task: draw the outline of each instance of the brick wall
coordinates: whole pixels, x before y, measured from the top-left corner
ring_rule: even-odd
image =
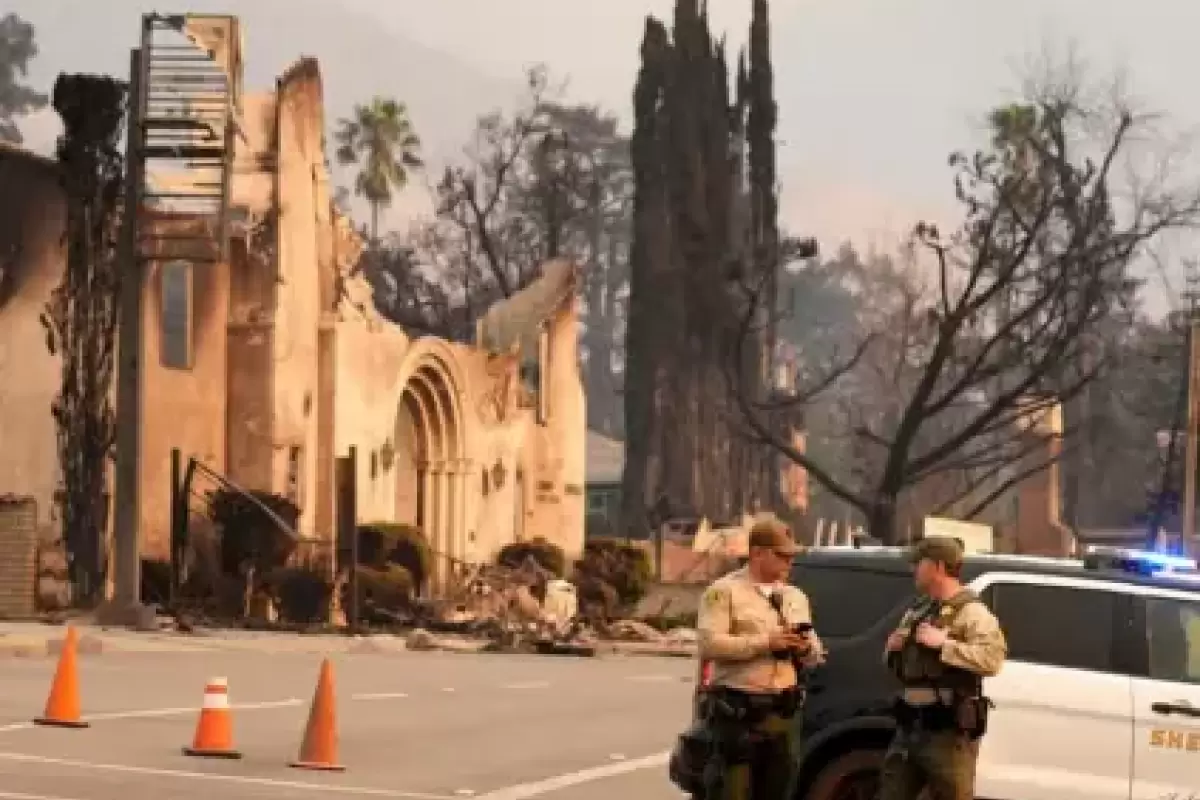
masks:
[[[38,537],[36,521],[36,502],[30,498],[0,496],[0,618],[25,617],[33,615],[35,611],[36,562]]]

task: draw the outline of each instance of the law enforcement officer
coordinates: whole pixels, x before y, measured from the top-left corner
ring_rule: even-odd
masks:
[[[947,537],[929,537],[917,543],[910,554],[915,566],[915,583],[922,597],[906,613],[887,641],[884,660],[903,685],[895,705],[897,732],[883,763],[880,800],[915,800],[923,789],[928,789],[928,800],[972,800],[979,741],[986,729],[989,702],[982,693],[982,680],[998,673],[1008,652],[1006,642],[997,620],[976,595],[962,585],[959,578],[964,555],[961,540]]]
[[[804,593],[787,582],[793,559],[799,549],[787,527],[777,520],[756,523],[749,533],[749,564],[713,583],[703,595],[698,621],[699,657],[711,664],[710,683],[701,700],[701,713],[714,735],[715,749],[705,769],[705,800],[786,800],[793,774],[792,722],[803,701],[803,671],[822,662],[824,652],[813,629],[809,601]]]

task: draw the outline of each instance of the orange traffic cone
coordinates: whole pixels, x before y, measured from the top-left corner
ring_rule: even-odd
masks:
[[[338,763],[337,752],[338,748],[334,688],[332,667],[328,659],[322,661],[320,674],[298,758],[290,766],[303,769],[331,771],[341,771],[346,768]]]
[[[73,728],[88,728],[89,724],[81,719],[81,706],[79,690],[77,658],[77,634],[73,627],[68,626],[57,667],[46,704],[43,716],[35,719],[34,723],[40,725]]]
[[[235,759],[242,759],[242,754],[233,748],[232,720],[228,697],[228,681],[224,677],[211,679],[206,686],[201,710],[192,746],[183,748],[183,753],[189,756]]]

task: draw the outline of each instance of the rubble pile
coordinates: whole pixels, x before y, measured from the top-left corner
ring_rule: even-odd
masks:
[[[535,650],[538,642],[563,641],[570,638],[578,611],[573,584],[555,577],[530,557],[516,569],[495,565],[473,565],[464,571],[443,599],[425,610],[423,626],[434,632],[465,633],[487,638],[497,650]]]
[[[591,655],[606,645],[632,645],[631,649],[649,652],[690,650],[695,646],[696,634],[692,628],[677,628],[664,632],[644,621],[632,619],[611,619],[611,606],[600,609],[590,602],[582,609],[579,594],[583,591],[570,582],[557,578],[529,557],[516,569],[493,565],[477,565],[468,569],[445,599],[418,616],[423,617],[420,630],[410,636],[410,649],[452,649],[450,640],[440,641],[437,634],[463,634],[486,639],[490,651]]]
[[[359,619],[377,630],[403,630],[404,648],[415,651],[516,652],[591,656],[600,651],[683,655],[693,653],[697,634],[691,627],[671,627],[675,621],[662,614],[642,619],[622,618],[614,591],[592,576],[584,576],[580,585],[556,577],[531,556],[515,567],[492,564],[460,565],[445,592],[436,599],[417,599],[373,591],[360,596]],[[250,605],[252,614],[243,624],[281,625],[269,592],[261,592]],[[339,575],[330,596],[330,619],[335,627],[346,627],[348,610],[340,600],[347,587],[348,575]],[[382,646],[363,631],[358,647],[373,651]],[[179,631],[190,631],[192,626],[179,618]],[[319,629],[327,632],[331,626],[322,624]]]

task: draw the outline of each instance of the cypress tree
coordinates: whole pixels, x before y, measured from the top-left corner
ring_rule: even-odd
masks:
[[[648,493],[661,479],[656,464],[661,460],[659,407],[662,392],[658,379],[665,333],[656,312],[655,297],[667,288],[662,278],[669,232],[665,224],[665,173],[661,160],[660,104],[666,77],[666,62],[670,47],[668,34],[661,22],[647,16],[641,48],[641,64],[633,95],[635,122],[631,143],[631,157],[634,176],[634,230],[630,265],[630,294],[628,302],[623,396],[626,438],[626,456],[623,477],[622,527],[630,533],[647,530],[646,508],[655,499]]]
[[[771,379],[769,372],[776,344],[776,309],[778,305],[778,275],[780,267],[775,133],[778,114],[774,96],[768,0],[754,0],[749,38],[748,68],[745,87],[749,168],[749,195],[752,267],[756,281],[762,280],[765,291],[763,306],[769,313],[760,345],[763,351],[755,354],[760,365],[768,365],[760,388],[765,394]],[[755,476],[760,501],[774,503],[778,498],[778,471],[771,468],[776,459],[764,452],[759,458],[752,458],[748,467]]]
[[[740,302],[729,279],[767,268],[777,260],[774,145],[775,116],[765,0],[755,1],[749,62],[739,57],[735,99],[731,101],[725,43],[712,37],[706,6],[697,0],[676,0],[671,35],[660,22],[648,18],[642,43],[641,66],[634,94],[635,127],[632,141],[635,188],[635,212],[624,393],[627,434],[623,525],[631,534],[646,530],[646,507],[665,495],[671,513],[704,515],[715,521],[725,521],[769,499],[762,460],[740,435],[724,370],[740,319]],[[743,153],[748,147],[750,191],[743,189]]]

